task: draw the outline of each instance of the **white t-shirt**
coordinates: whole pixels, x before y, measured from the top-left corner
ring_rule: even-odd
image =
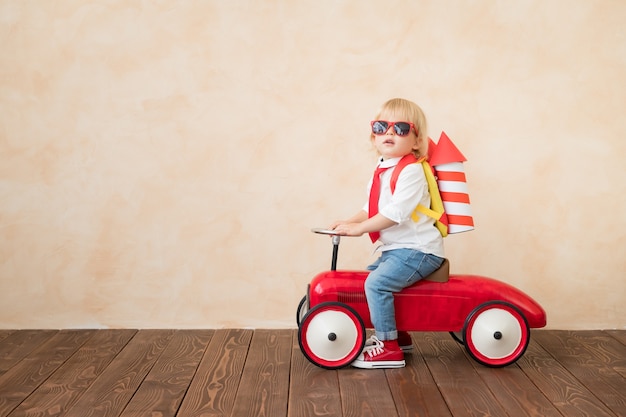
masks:
[[[444,257],[443,239],[438,229],[434,225],[436,220],[420,213],[418,222],[414,221],[411,217],[419,203],[426,207],[430,207],[430,198],[427,181],[421,164],[408,164],[401,172],[397,180],[394,194],[391,193],[390,182],[394,168],[402,158],[394,158],[385,160],[381,159],[379,167],[390,167],[381,174],[381,189],[379,201],[379,213],[398,224],[381,231],[379,241],[383,244],[377,249],[383,251],[404,248],[414,249],[439,256]],[[372,182],[371,178],[368,185],[368,200]],[[364,210],[368,212],[369,201],[365,203]]]

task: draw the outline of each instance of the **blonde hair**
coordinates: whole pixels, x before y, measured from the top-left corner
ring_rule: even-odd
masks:
[[[378,120],[385,117],[392,116],[414,124],[417,135],[416,141],[417,143],[417,149],[413,150],[413,154],[418,158],[423,157],[427,157],[428,153],[428,148],[427,123],[425,115],[421,108],[415,102],[400,98],[393,98],[384,103],[377,114],[374,120]],[[372,132],[370,139],[374,140],[374,135]]]

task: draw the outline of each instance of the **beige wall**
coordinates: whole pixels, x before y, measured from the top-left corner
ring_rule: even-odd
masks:
[[[527,291],[547,309],[550,328],[626,328],[626,221],[624,216],[626,189],[626,2],[608,0],[346,1],[40,1],[0,0],[0,328],[134,327],[295,327],[295,309],[313,275],[329,266],[330,240],[311,234],[308,229],[354,213],[361,205],[375,156],[368,143],[368,123],[383,100],[400,95],[418,102],[428,114],[432,138],[444,129],[465,155],[476,231],[445,239],[453,271],[493,276]],[[341,268],[361,268],[371,260],[371,244],[366,238],[342,240]]]

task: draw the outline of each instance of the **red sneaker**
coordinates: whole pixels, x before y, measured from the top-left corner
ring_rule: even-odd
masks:
[[[353,367],[368,369],[393,368],[401,368],[405,366],[404,355],[398,344],[397,340],[380,341],[376,336],[372,336],[368,341],[371,341],[373,344],[366,346],[363,352],[352,364]]]
[[[405,352],[410,351],[413,349],[412,339],[410,334],[408,332],[404,331],[398,331],[398,343],[399,345],[401,350]]]
[[[409,333],[405,331],[398,331],[398,342],[400,349],[404,352],[411,351],[413,348],[412,339]],[[375,344],[374,339],[379,340],[373,336],[367,339],[365,343],[365,347],[371,346]]]

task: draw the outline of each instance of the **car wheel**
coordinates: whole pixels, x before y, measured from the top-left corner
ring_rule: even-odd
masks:
[[[298,330],[298,339],[301,350],[307,359],[314,364],[326,369],[337,369],[349,365],[361,354],[365,343],[365,327],[363,321],[354,309],[342,303],[334,302],[326,302],[318,305],[308,311],[303,317]]]
[[[466,349],[472,358],[484,365],[491,367],[503,367],[513,363],[523,355],[528,345],[530,338],[530,330],[526,319],[519,309],[510,303],[495,301],[482,304],[472,311],[466,320],[463,332],[463,339]]]
[[[459,333],[451,331],[449,333],[453,339],[457,342],[462,345],[464,345],[464,342],[462,338],[462,333]]]
[[[300,326],[302,319],[307,312],[309,307],[308,302],[308,297],[305,295],[301,300],[297,308],[296,317],[296,321],[298,326]]]

